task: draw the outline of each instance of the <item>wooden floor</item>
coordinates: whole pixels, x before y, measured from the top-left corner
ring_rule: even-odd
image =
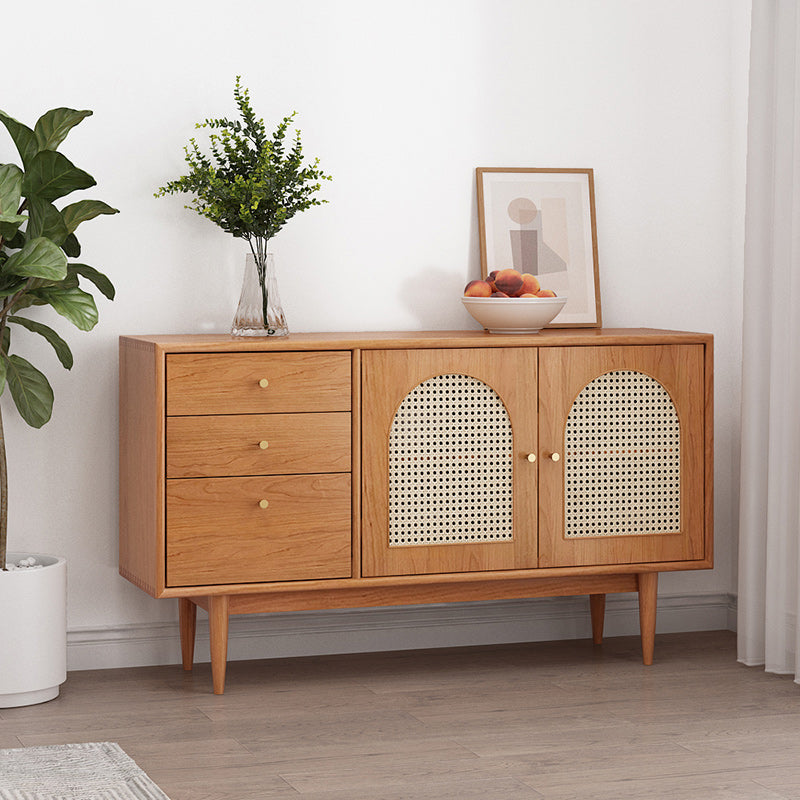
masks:
[[[800,798],[800,685],[736,663],[734,633],[717,632],[657,636],[655,665],[641,666],[637,638],[608,639],[601,647],[582,641],[230,663],[225,696],[213,696],[208,664],[186,673],[176,666],[71,673],[59,699],[34,707],[0,710],[0,747],[94,741],[117,741],[173,800],[262,800],[266,798],[302,798],[306,800],[447,800],[513,800],[524,798],[618,800],[650,798],[691,800]]]

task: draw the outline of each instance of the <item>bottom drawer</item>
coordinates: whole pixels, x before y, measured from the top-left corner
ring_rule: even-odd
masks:
[[[168,587],[348,577],[351,573],[351,476],[347,473],[330,474],[167,480],[166,581]]]

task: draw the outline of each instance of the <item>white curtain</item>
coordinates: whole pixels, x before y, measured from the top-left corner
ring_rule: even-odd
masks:
[[[749,665],[765,665],[766,671],[792,675],[800,682],[800,384],[800,13],[797,0],[753,0],[748,142],[742,381],[742,431],[738,621],[739,661]]]

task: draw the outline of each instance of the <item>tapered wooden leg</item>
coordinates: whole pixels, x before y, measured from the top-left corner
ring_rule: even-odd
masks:
[[[179,598],[179,624],[183,669],[187,671],[192,670],[195,644],[196,622],[196,614],[197,608],[195,604],[187,598]]]
[[[649,572],[638,574],[638,588],[640,627],[643,661],[644,665],[651,665],[653,661],[656,620],[658,572]]]
[[[606,594],[593,594],[589,596],[593,643],[598,645],[602,643],[603,638],[604,620],[606,598]]]
[[[210,648],[213,684],[215,694],[223,694],[224,690],[227,659],[228,636],[229,602],[228,595],[214,595],[209,597],[209,618]]]

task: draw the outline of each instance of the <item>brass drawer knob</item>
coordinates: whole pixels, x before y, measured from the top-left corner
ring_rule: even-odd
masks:
[[[536,462],[536,457],[535,453],[531,453],[527,455],[527,460],[532,463]]]
[[[555,452],[550,455],[551,460],[554,462],[558,462],[560,459],[560,454],[556,452]]]
[[[259,380],[259,386],[262,388],[267,388],[269,384],[269,383],[268,379],[264,378],[263,378]]]
[[[263,440],[259,442],[259,445],[260,449],[264,450],[268,448],[270,446],[269,445],[268,441],[264,440]]]
[[[265,499],[260,499],[259,504],[260,508],[265,509],[269,506],[269,501]]]

